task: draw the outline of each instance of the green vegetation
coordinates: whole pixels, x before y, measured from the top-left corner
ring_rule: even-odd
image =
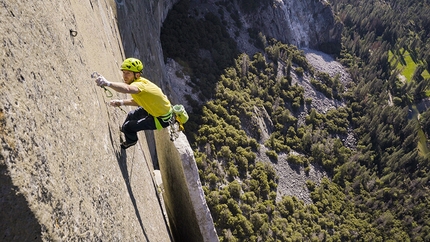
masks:
[[[352,85],[344,88],[336,77],[332,78],[325,73],[315,72],[298,48],[254,33],[253,43],[263,49],[254,55],[238,54],[222,24],[224,20],[208,13],[204,19],[189,18],[187,0],[178,4],[166,20],[161,33],[165,55],[188,67],[195,87],[204,91],[205,104],[200,106],[192,100],[194,109],[186,130],[192,130],[187,135],[193,146],[203,188],[221,241],[430,241],[430,207],[429,198],[430,160],[428,149],[430,130],[430,110],[416,108],[421,101],[429,95],[430,81],[425,73],[429,71],[430,55],[428,39],[430,32],[429,4],[421,1],[368,1],[336,0],[331,5],[345,25],[341,52],[337,59],[348,68],[352,77]],[[269,150],[265,154],[274,162],[278,162],[279,153],[288,153],[288,162],[300,165],[308,169],[310,164],[319,164],[331,175],[319,184],[307,181],[313,204],[307,205],[291,195],[276,199],[278,176],[270,162],[258,160],[256,154],[263,143]],[[342,100],[347,106],[322,114],[309,107],[304,124],[298,122],[297,114],[314,100],[305,99],[303,87],[293,84],[291,70],[301,77],[310,76],[314,86],[328,98]],[[399,70],[390,62],[389,53],[407,53],[402,50],[406,50],[417,64],[410,80],[406,83],[398,79]],[[347,148],[341,138],[348,134],[348,128],[353,130],[357,143],[354,149]],[[262,141],[262,121],[270,131],[270,138]],[[201,34],[205,25],[213,30]],[[406,66],[413,66],[404,54]],[[209,62],[212,68],[204,68]]]
[[[417,63],[414,59],[413,56],[406,50],[402,49],[399,51],[399,55],[394,55],[392,51],[390,49],[389,53],[389,57],[390,63],[394,67],[399,71],[401,75],[405,76],[406,80],[410,81],[414,79],[414,75],[420,75],[422,79],[423,78],[426,79],[430,78],[430,75],[428,71],[420,66],[424,66],[423,65],[422,61],[421,61]]]

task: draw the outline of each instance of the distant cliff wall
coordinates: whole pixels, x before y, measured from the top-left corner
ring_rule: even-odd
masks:
[[[327,1],[323,0],[306,0],[302,1],[290,0],[275,0],[273,6],[260,9],[253,13],[244,16],[247,25],[258,29],[266,36],[277,39],[283,42],[295,45],[301,48],[308,48],[319,49],[326,52],[335,52],[340,50],[341,33],[343,26],[341,23],[336,21],[331,7]]]

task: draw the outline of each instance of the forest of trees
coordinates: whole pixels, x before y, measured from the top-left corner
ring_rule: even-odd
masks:
[[[238,52],[235,42],[228,36],[223,21],[214,14],[207,14],[201,19],[190,18],[188,0],[183,0],[171,10],[163,26],[161,37],[165,57],[172,58],[186,67],[196,91],[201,91],[200,100],[188,99],[192,104],[191,119],[186,125],[187,136],[194,149],[204,191],[221,241],[430,241],[429,164],[428,138],[430,134],[430,110],[418,110],[416,105],[428,97],[430,80],[421,75],[425,70],[430,71],[430,30],[429,1],[407,0],[393,1],[365,1],[337,0],[329,3],[344,26],[341,52],[337,58],[351,73],[352,85],[346,90],[336,77],[315,71],[298,48],[261,35],[253,41],[263,50],[251,56]],[[256,153],[262,144],[270,149],[267,154],[273,162],[278,162],[278,154],[294,151],[296,155],[289,155],[288,161],[302,166],[307,170],[310,164],[319,164],[331,175],[319,184],[307,182],[313,204],[308,205],[295,197],[287,196],[276,199],[278,176],[270,162],[258,160]],[[310,75],[312,85],[327,97],[343,101],[346,105],[323,114],[312,108],[308,111],[305,124],[299,124],[295,114],[313,101],[305,99],[303,87],[292,84],[292,71],[298,76]],[[404,81],[397,76],[401,72],[389,57],[390,50],[400,58],[406,49],[418,64],[412,79]],[[256,113],[263,110],[267,112],[274,126],[268,140],[260,144],[261,132],[256,121]],[[356,148],[347,147],[338,137],[346,134],[348,128],[352,129],[357,140]],[[212,59],[199,54],[202,49],[211,53]],[[227,2],[223,1],[224,9],[232,9]],[[278,69],[282,70],[283,76],[279,78]],[[260,1],[265,6],[269,1]]]

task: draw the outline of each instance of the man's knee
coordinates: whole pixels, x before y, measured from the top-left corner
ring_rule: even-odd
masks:
[[[126,133],[124,132],[128,132],[132,131],[130,129],[130,121],[125,121],[121,127],[121,132]]]

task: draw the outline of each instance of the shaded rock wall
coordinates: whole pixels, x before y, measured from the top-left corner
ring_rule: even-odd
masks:
[[[163,186],[165,190],[164,197],[166,201],[166,208],[174,238],[178,241],[197,242],[215,242],[219,241],[210,212],[207,206],[203,190],[201,186],[198,170],[194,156],[193,151],[190,146],[187,139],[183,133],[178,133],[179,136],[172,143],[169,139],[169,134],[166,129],[165,131],[156,136],[160,164],[160,168],[163,179]]]

